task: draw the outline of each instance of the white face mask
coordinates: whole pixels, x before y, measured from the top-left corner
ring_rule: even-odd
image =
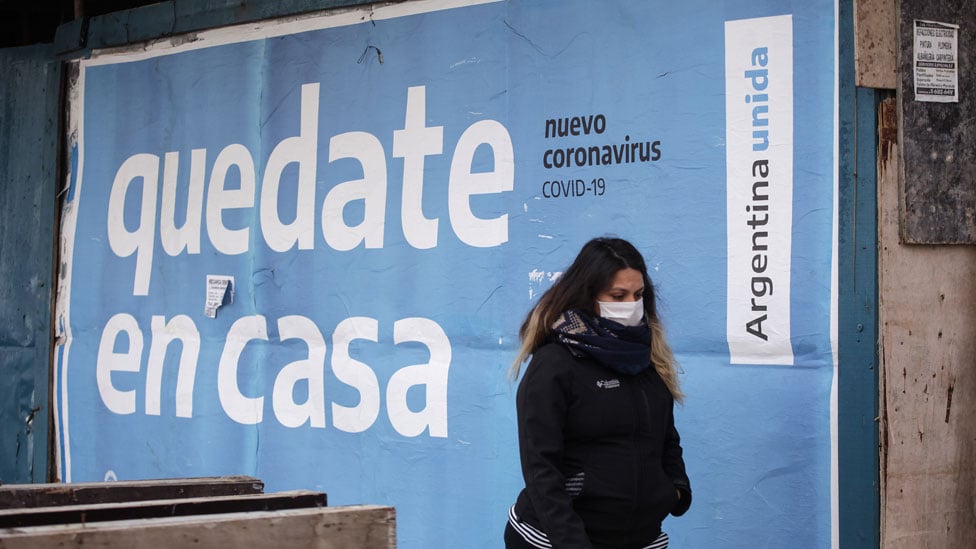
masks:
[[[610,302],[598,301],[601,317],[617,322],[625,326],[635,326],[639,325],[644,316],[643,299],[631,302]]]

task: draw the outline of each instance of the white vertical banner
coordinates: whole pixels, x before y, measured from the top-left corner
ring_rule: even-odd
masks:
[[[729,21],[725,23],[727,218],[728,267],[727,276],[727,336],[731,364],[792,365],[794,360],[791,342],[790,309],[793,188],[793,42],[792,15]]]

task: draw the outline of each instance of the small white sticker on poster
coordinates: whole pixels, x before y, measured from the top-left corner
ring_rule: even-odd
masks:
[[[223,305],[233,303],[233,295],[234,277],[222,275],[207,275],[206,284],[206,291],[205,316],[212,318],[216,318],[217,309]]]
[[[921,20],[914,20],[914,88],[916,101],[935,102],[958,102],[958,43],[959,25]]]

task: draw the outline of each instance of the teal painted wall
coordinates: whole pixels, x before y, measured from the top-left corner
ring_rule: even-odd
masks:
[[[839,61],[839,133],[838,336],[838,425],[839,539],[841,547],[870,548],[880,546],[880,522],[878,350],[878,334],[877,135],[877,113],[880,91],[855,87],[853,0],[845,0],[840,3]]]
[[[7,484],[46,481],[48,461],[50,332],[54,238],[60,65],[55,59],[50,45],[0,50],[0,449],[0,482]]]

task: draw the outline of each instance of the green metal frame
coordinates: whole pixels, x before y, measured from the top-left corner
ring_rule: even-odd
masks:
[[[839,139],[838,328],[838,432],[839,524],[840,547],[846,548],[876,548],[880,546],[879,406],[877,198],[877,135],[879,91],[855,87],[853,0],[840,0],[839,21]]]

